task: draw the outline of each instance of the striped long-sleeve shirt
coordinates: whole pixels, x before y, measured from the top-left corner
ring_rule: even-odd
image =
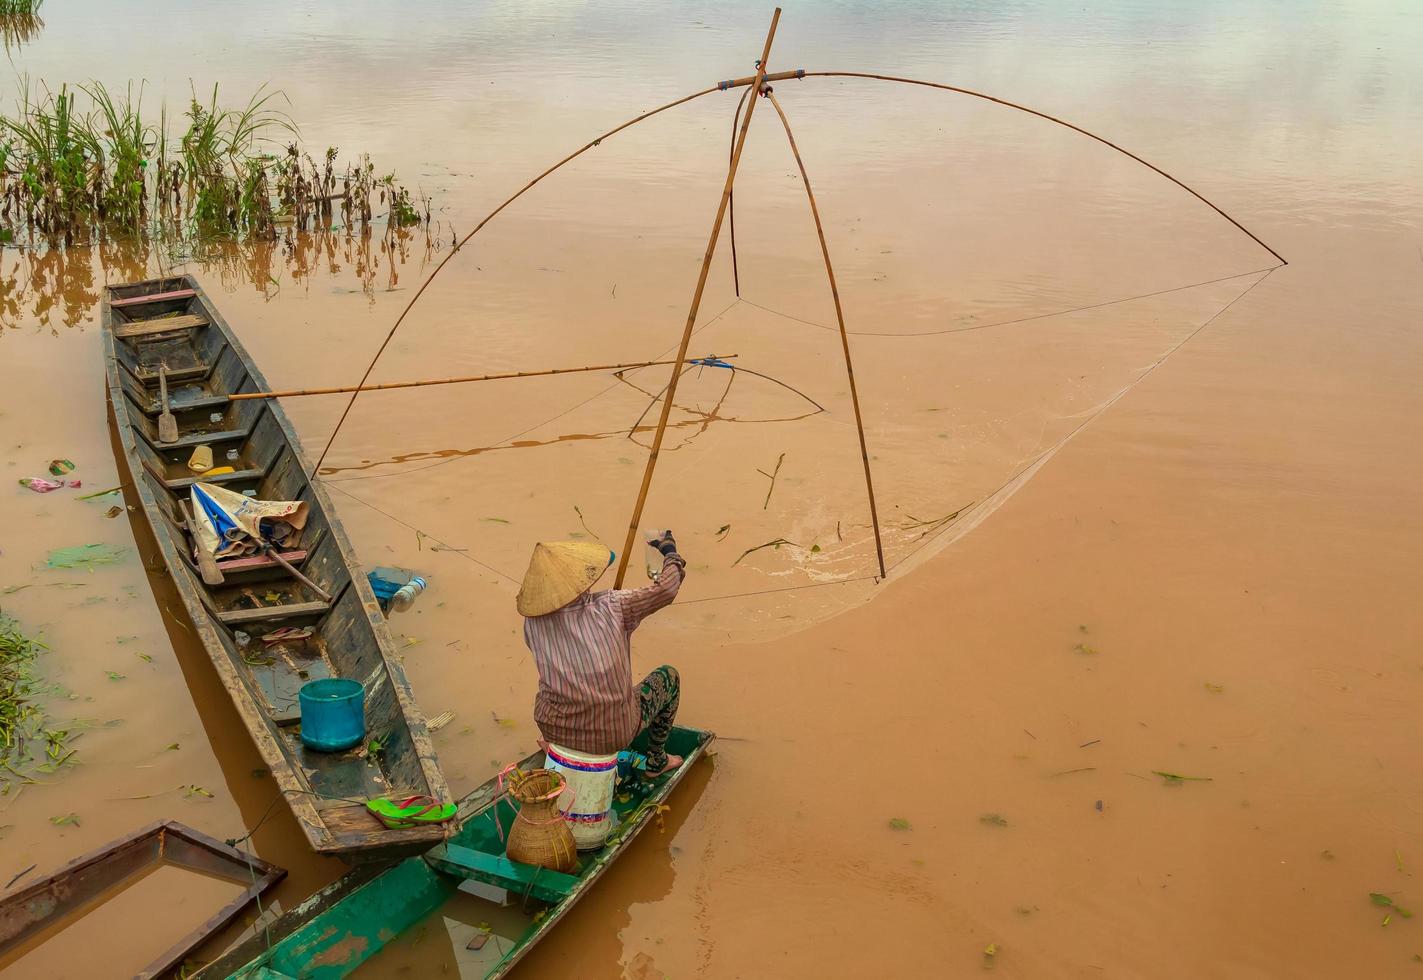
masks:
[[[684,560],[674,552],[665,557],[663,568],[656,582],[643,588],[586,593],[554,612],[525,619],[524,636],[538,670],[539,686],[534,705],[534,718],[545,740],[576,751],[599,754],[616,752],[626,747],[640,728],[640,707],[632,676],[630,642],[631,634],[645,617],[673,602],[683,579]]]

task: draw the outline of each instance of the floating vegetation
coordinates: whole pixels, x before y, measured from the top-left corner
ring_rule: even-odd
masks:
[[[1386,928],[1390,923],[1394,914],[1406,919],[1412,918],[1413,914],[1410,910],[1399,905],[1389,895],[1382,893],[1369,893],[1369,899],[1373,905],[1389,909],[1380,925]]]
[[[125,549],[101,543],[55,549],[48,554],[47,564],[51,569],[91,569],[97,565],[116,564]]]
[[[1216,684],[1209,682],[1205,682],[1204,686],[1207,692],[1214,694],[1223,694],[1225,689],[1223,685]]]
[[[777,477],[785,458],[786,453],[782,452],[779,456],[774,468],[769,474],[764,470],[757,468],[757,472],[765,477],[769,480],[769,484],[766,496],[763,505],[763,510],[767,509],[774,489]]]
[[[888,822],[890,829],[897,831],[907,831],[912,829],[912,825],[907,819],[900,817],[893,817]]]
[[[70,747],[71,729],[55,727],[39,699],[56,693],[55,688],[36,677],[35,668],[38,656],[49,648],[39,639],[26,636],[13,618],[0,612],[0,795],[9,795],[19,785],[36,782],[35,774],[53,774],[71,760],[77,750]]]
[[[986,825],[1000,827],[1008,827],[1008,819],[999,813],[987,813],[980,816],[979,821]]]
[[[777,550],[783,545],[794,547],[802,547],[784,538],[778,538],[745,550],[731,565],[734,567],[751,554],[764,549],[769,548]]]
[[[1170,772],[1157,770],[1151,770],[1152,774],[1156,775],[1162,778],[1165,785],[1180,785],[1185,782],[1202,781],[1213,781],[1212,777],[1204,777],[1188,776]]]
[[[13,115],[0,115],[0,242],[70,244],[116,236],[149,237],[164,241],[222,238],[275,239],[278,225],[306,231],[340,225],[365,229],[383,216],[389,231],[431,222],[431,201],[413,197],[392,172],[380,176],[367,156],[338,167],[338,149],[330,146],[317,160],[299,145],[297,126],[278,106],[286,100],[282,92],[261,87],[240,109],[221,105],[217,85],[204,100],[195,93],[173,131],[167,106],[160,106],[156,123],[144,112],[142,83],[113,92],[99,82],[34,91],[24,80]]]

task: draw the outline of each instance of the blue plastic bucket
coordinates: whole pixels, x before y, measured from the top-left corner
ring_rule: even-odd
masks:
[[[342,751],[354,747],[362,741],[365,733],[364,706],[364,688],[360,682],[345,678],[324,678],[307,682],[299,691],[301,718],[301,739],[307,747],[317,751],[330,752]]]

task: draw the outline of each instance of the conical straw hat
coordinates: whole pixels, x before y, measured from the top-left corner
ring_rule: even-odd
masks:
[[[517,612],[526,617],[544,615],[563,607],[590,588],[609,565],[612,553],[607,547],[589,542],[561,541],[557,542],[541,542],[536,545],[516,600]]]

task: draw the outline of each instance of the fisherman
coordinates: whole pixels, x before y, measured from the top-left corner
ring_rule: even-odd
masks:
[[[540,680],[533,715],[545,742],[579,752],[606,755],[623,751],[640,732],[648,732],[647,775],[658,775],[676,769],[684,760],[665,751],[679,703],[679,674],[667,664],[655,668],[635,687],[632,682],[630,635],[646,617],[673,602],[685,575],[685,564],[670,530],[647,542],[663,555],[663,565],[653,584],[635,590],[588,591],[617,557],[607,547],[589,542],[569,541],[536,544],[515,605],[525,618],[524,640],[533,654]]]

